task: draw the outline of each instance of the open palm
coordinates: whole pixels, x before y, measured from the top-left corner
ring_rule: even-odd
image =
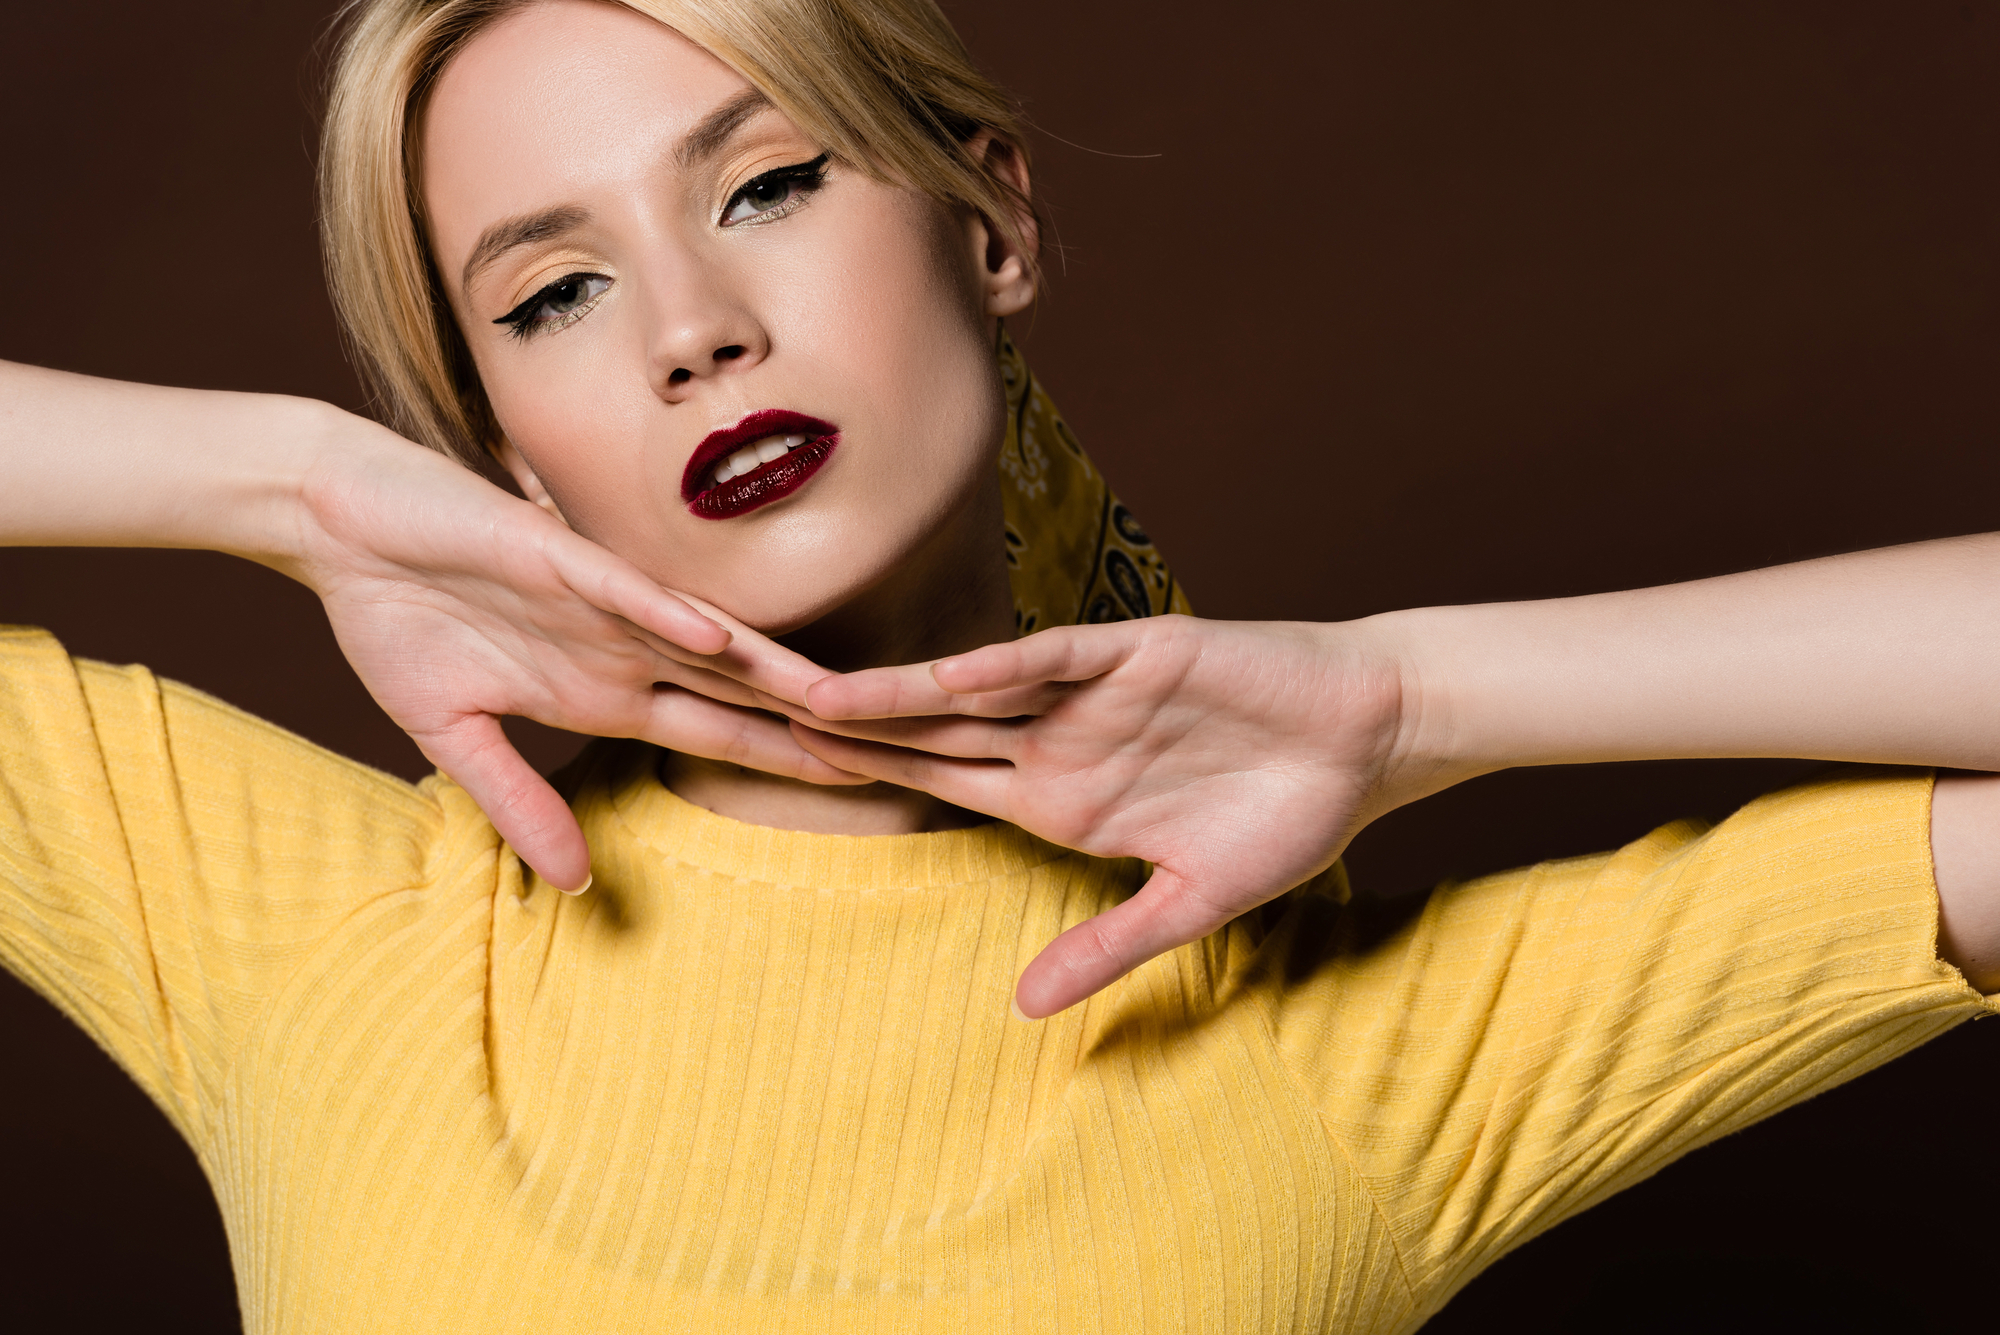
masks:
[[[383,432],[379,442],[332,456],[308,481],[300,558],[288,571],[320,593],[341,647],[376,700],[440,768],[468,791],[524,860],[550,882],[569,889],[588,882],[588,848],[568,806],[507,741],[499,718],[512,714],[591,735],[638,737],[677,750],[822,783],[858,782],[801,748],[780,718],[754,706],[761,700],[797,701],[823,671],[708,606],[664,590],[627,562],[572,532],[551,515],[439,456]]]
[[[794,729],[802,744],[837,769],[910,786],[1021,826],[1053,842],[1099,856],[1136,856],[1156,866],[1139,895],[1058,937],[1023,973],[1015,1003],[1029,1017],[1045,1016],[1081,1000],[1151,957],[1200,937],[1328,867],[1359,827],[1415,793],[1392,797],[1389,772],[1402,715],[1402,683],[1392,663],[1334,627],[1296,623],[1228,623],[1174,616],[1108,625],[1058,628],[931,664],[827,677],[810,686]]]

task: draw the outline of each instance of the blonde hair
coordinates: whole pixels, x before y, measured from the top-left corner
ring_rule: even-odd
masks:
[[[536,0],[355,0],[341,15],[345,30],[333,62],[319,168],[322,239],[332,299],[365,381],[385,422],[412,439],[475,465],[495,433],[490,411],[425,237],[415,139],[425,96],[453,55],[484,27]],[[1023,220],[1033,218],[1032,204],[968,152],[968,142],[985,128],[1026,161],[1021,119],[1013,101],[977,69],[935,0],[611,0],[668,26],[728,64],[836,159],[881,179],[909,186],[948,206],[976,210],[1033,259]]]

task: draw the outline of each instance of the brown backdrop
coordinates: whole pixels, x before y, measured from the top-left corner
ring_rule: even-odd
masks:
[[[1037,369],[1210,616],[1335,619],[1411,604],[1553,595],[1693,577],[1838,550],[1998,527],[2000,255],[2000,8],[1951,0],[1510,4],[1280,0],[1259,6],[953,0],[973,48],[1027,99],[1057,244],[1053,293],[1023,330]],[[12,275],[0,356],[145,381],[296,392],[358,407],[319,281],[309,191],[315,46],[332,0],[39,3],[0,7],[0,110],[6,167],[0,245]],[[1515,1255],[1468,1290],[1432,1330],[1948,1329],[1981,1310],[2000,1026],[1978,1027],[1693,1158]],[[17,984],[0,977],[0,1309],[10,1330],[230,1329],[236,1320],[225,1239],[198,1168],[155,1111],[90,1044]],[[373,764],[413,777],[423,766],[342,665],[310,595],[263,570],[205,553],[0,552],[0,620],[49,625],[79,654],[146,662]],[[1350,859],[1364,886],[1393,894],[1461,873],[1614,844],[1674,815],[1715,815],[1804,767],[1770,762],[1633,766],[1496,775],[1396,815],[1364,835]],[[565,738],[534,733],[538,757],[560,756]]]

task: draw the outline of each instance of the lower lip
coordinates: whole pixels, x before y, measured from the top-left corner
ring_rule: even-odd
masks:
[[[839,440],[838,433],[817,438],[791,450],[783,456],[727,481],[713,485],[698,494],[688,504],[689,511],[700,518],[720,520],[737,516],[784,498],[796,491],[814,476],[829,459]]]

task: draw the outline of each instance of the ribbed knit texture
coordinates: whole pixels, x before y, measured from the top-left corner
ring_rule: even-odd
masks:
[[[201,1156],[226,1220],[250,1332],[1003,1331],[1408,1331],[1504,1251],[1692,1148],[1897,1055],[1985,1005],[1935,954],[1926,776],[1849,777],[1765,799],[1713,830],[1671,825],[1621,851],[1442,888],[1422,908],[1350,904],[1336,872],[1042,1024],[1009,1018],[1011,981],[1048,938],[1136,888],[1142,868],[1076,856],[1007,827],[881,838],[815,836],[741,825],[690,806],[662,788],[644,747],[602,746],[579,779],[576,803],[595,852],[596,888],[571,900],[524,874],[470,800],[442,779],[411,788],[139,670],[72,662],[45,634],[0,632],[0,960],[88,1029],[166,1111]]]

